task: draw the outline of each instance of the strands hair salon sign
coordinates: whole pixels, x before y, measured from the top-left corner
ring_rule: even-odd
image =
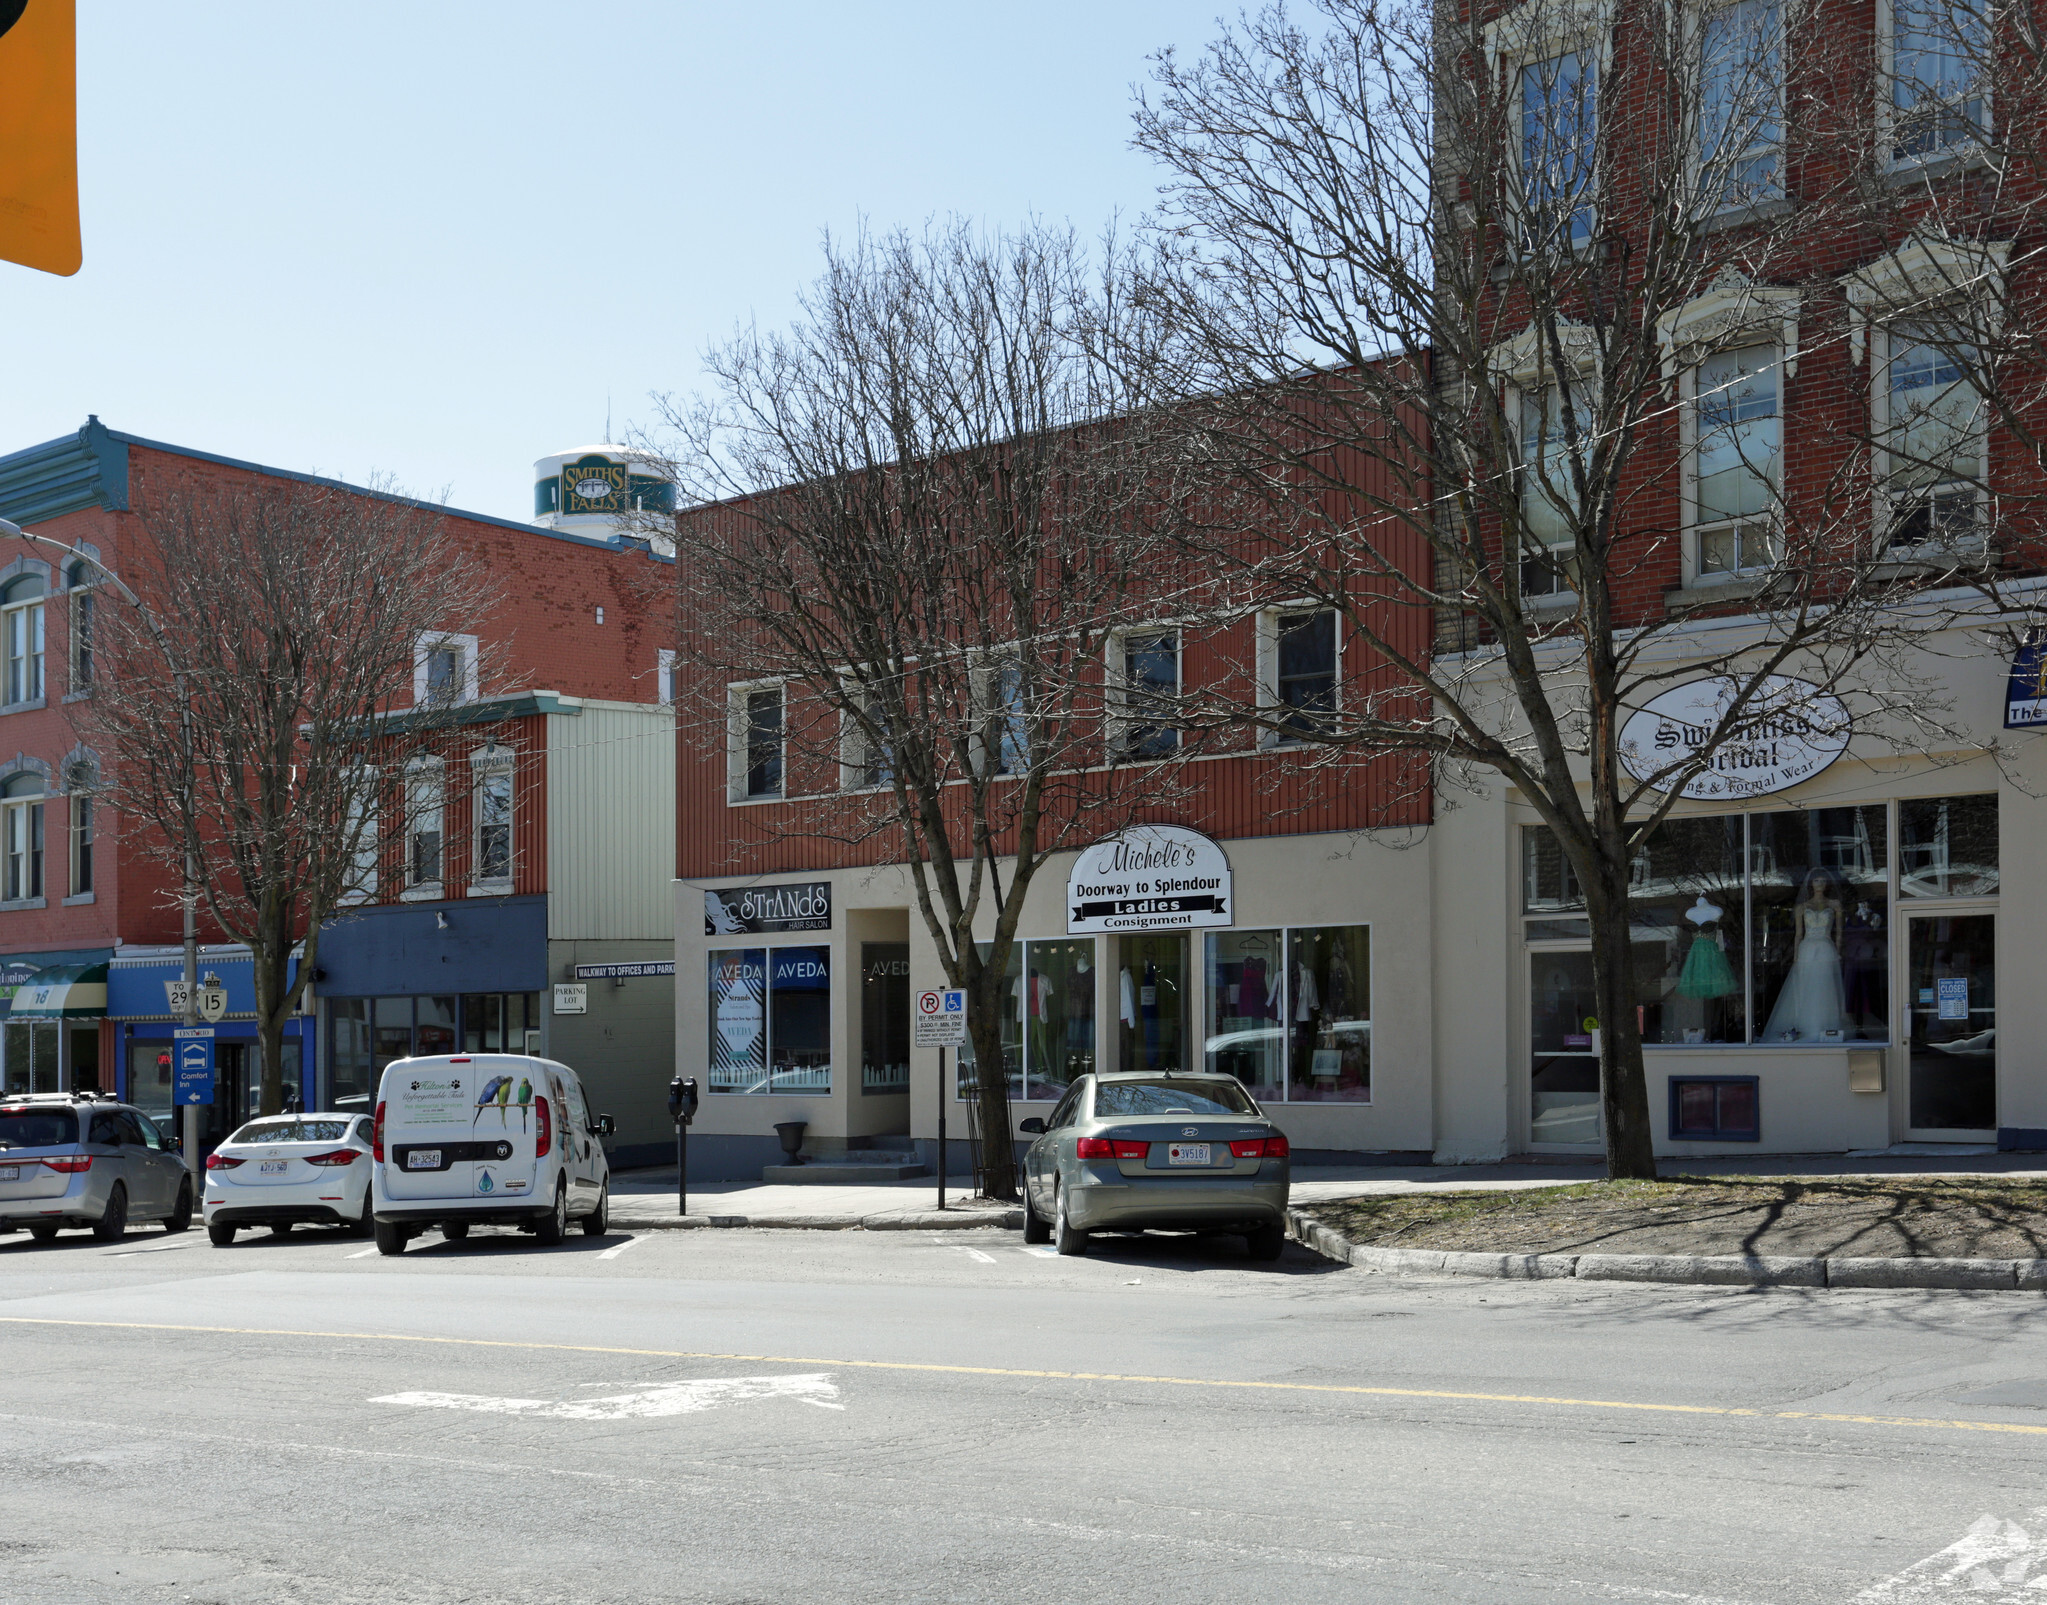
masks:
[[[827,930],[831,927],[831,885],[827,882],[776,885],[728,890],[708,890],[705,894],[705,936],[737,934]]]
[[[1736,719],[1734,729],[1706,758],[1703,767],[1684,782],[1680,795],[1688,799],[1725,800],[1785,791],[1819,774],[1843,753],[1852,733],[1851,717],[1841,701],[1805,680],[1775,675],[1760,682]],[[1623,725],[1618,754],[1629,774],[1665,792],[1673,789],[1683,769],[1709,747],[1741,687],[1734,681],[1717,678],[1684,683],[1652,699]]]
[[[1069,935],[1229,926],[1232,872],[1221,847],[1207,836],[1179,827],[1147,824],[1131,828],[1081,851],[1070,874],[1068,891]]]

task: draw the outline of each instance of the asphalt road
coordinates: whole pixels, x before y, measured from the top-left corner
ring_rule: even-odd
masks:
[[[119,1245],[0,1237],[0,1599],[39,1602],[884,1602],[1826,1602],[2047,1596],[2047,1310],[2039,1296],[1722,1290],[1384,1280],[1290,1249],[1277,1267],[1249,1263],[1235,1240],[1108,1240],[1079,1262],[1023,1248],[1016,1233],[697,1231],[580,1239],[548,1251],[512,1234],[419,1240],[401,1260],[380,1260],[363,1240],[311,1231],[219,1249],[150,1229]]]

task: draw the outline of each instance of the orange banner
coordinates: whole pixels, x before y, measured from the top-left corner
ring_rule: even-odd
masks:
[[[0,0],[0,258],[60,275],[77,273],[82,261],[77,181],[75,0]]]

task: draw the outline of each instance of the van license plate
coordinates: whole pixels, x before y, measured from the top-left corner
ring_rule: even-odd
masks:
[[[407,1169],[438,1169],[441,1162],[441,1152],[437,1150],[415,1150],[407,1155]]]
[[[265,1175],[283,1175],[289,1170],[289,1160],[267,1160],[260,1162],[259,1173]]]
[[[1211,1164],[1210,1145],[1206,1143],[1176,1143],[1168,1145],[1168,1165],[1186,1165],[1207,1166]]]
[[[18,1165],[0,1167],[0,1181],[11,1181],[18,1180],[20,1175],[20,1169]]]

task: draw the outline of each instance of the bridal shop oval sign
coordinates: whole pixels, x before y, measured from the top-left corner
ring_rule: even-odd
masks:
[[[1805,680],[1775,675],[1760,681],[1731,734],[1720,743],[1684,784],[1679,794],[1688,799],[1721,800],[1758,796],[1787,790],[1819,774],[1843,753],[1852,733],[1850,714],[1840,700]],[[1660,790],[1670,791],[1678,775],[1708,747],[1740,688],[1734,681],[1716,677],[1685,683],[1659,695],[1632,715],[1623,726],[1617,754],[1630,774]]]
[[[1205,835],[1178,826],[1138,825],[1080,851],[1069,876],[1069,935],[1230,926],[1231,869],[1220,845]]]

